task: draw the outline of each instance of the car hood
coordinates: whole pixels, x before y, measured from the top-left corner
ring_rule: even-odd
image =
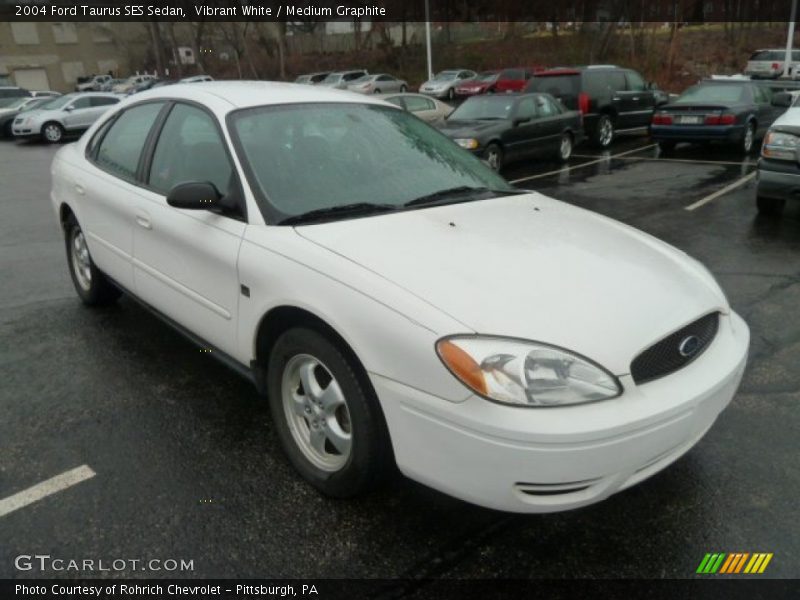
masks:
[[[569,349],[595,360],[617,375],[628,373],[630,362],[638,353],[667,334],[709,312],[729,310],[724,295],[706,269],[684,253],[648,235],[610,219],[533,193],[300,227],[295,230],[306,239],[389,280],[465,325],[464,332],[532,339]],[[460,332],[443,330],[442,335]]]
[[[773,127],[777,127],[781,126],[786,127],[800,127],[800,107],[791,107],[773,122]]]
[[[440,131],[446,135],[453,138],[468,137],[482,134],[490,130],[502,129],[508,126],[507,120],[465,120],[449,119],[440,127]]]

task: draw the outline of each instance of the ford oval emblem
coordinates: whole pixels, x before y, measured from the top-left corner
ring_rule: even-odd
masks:
[[[679,354],[684,358],[688,358],[696,354],[700,348],[701,343],[699,338],[693,334],[683,339],[680,343],[678,347]]]

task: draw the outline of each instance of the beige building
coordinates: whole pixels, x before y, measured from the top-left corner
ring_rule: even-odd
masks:
[[[78,77],[112,72],[117,76],[128,75],[127,55],[122,44],[117,42],[116,30],[126,24],[27,22],[0,22],[0,85],[16,85],[32,90],[53,90],[61,92],[73,91]]]

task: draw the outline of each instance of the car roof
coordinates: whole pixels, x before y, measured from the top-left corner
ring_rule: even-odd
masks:
[[[354,93],[322,87],[291,83],[258,81],[229,81],[219,80],[192,84],[178,83],[173,85],[150,89],[132,96],[136,101],[152,98],[171,98],[197,101],[220,107],[220,101],[234,109],[270,105],[324,102],[356,102],[362,104],[385,104],[378,99]]]

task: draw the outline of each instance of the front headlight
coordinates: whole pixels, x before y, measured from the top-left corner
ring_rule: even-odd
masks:
[[[601,367],[580,356],[558,348],[537,342],[496,337],[463,335],[444,338],[436,343],[437,354],[454,376],[475,393],[485,398],[510,405],[532,407],[555,406],[565,406],[610,399],[622,394],[622,388],[614,376]]]
[[[478,148],[479,144],[477,140],[473,138],[457,138],[453,141],[463,148],[470,149],[474,149]]]
[[[766,134],[762,148],[762,155],[766,158],[781,160],[796,160],[797,156],[796,152],[800,143],[800,138],[794,135],[787,133],[770,131]]]

